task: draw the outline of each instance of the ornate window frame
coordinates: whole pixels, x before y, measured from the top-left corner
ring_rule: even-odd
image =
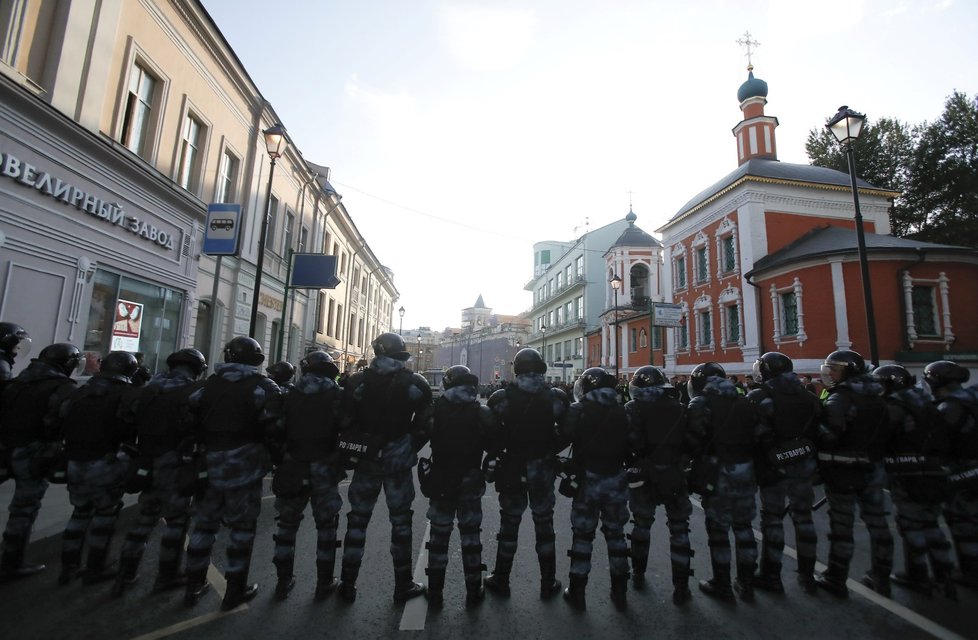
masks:
[[[688,276],[689,255],[685,245],[678,243],[672,247],[671,253],[672,269],[672,288],[674,292],[683,291],[688,289],[690,280]],[[679,275],[680,271],[678,265],[679,260],[682,260],[682,272],[685,277],[681,283]]]
[[[773,317],[773,341],[778,345],[783,343],[794,342],[803,344],[807,341],[808,337],[805,331],[803,285],[798,277],[794,277],[791,285],[778,288],[773,282],[769,289],[771,298]],[[794,293],[796,302],[798,331],[794,334],[785,334],[784,329],[783,307],[781,297],[785,293]]]
[[[681,316],[681,326],[673,328],[674,343],[676,352],[689,353],[690,349],[689,330],[690,326],[689,315],[689,308],[687,303],[684,299],[680,304]],[[683,333],[683,329],[685,329],[686,340],[684,345],[681,339]]]
[[[693,308],[695,319],[695,348],[697,352],[708,351],[715,351],[716,347],[715,317],[714,310],[711,297],[704,293],[698,297],[694,303]],[[704,313],[708,316],[710,325],[710,343],[701,343],[703,328],[700,315]]]
[[[948,350],[957,340],[952,330],[949,300],[949,279],[944,271],[940,272],[937,279],[913,278],[908,271],[903,271],[902,277],[908,346],[913,349],[916,342],[942,342]],[[913,286],[931,285],[938,290],[935,312],[940,337],[936,339],[930,338],[921,338],[917,333],[913,315],[912,292]]]
[[[740,271],[738,237],[738,226],[727,216],[722,220],[715,233],[715,237],[717,261],[716,275],[718,279],[735,275],[739,275]],[[725,256],[725,252],[723,248],[724,240],[728,238],[732,239],[733,262],[734,268],[729,271],[724,271]]]
[[[723,312],[720,315],[720,325],[722,340],[722,348],[725,352],[730,348],[743,348],[744,344],[744,328],[743,307],[741,290],[730,285],[722,291],[718,298],[719,305]],[[736,341],[730,339],[729,333],[731,328],[727,324],[727,310],[731,307],[736,307],[739,326],[738,336]]]
[[[711,281],[710,258],[710,248],[707,235],[701,230],[694,238],[691,244],[691,257],[695,263],[691,265],[691,270],[693,277],[693,286],[704,286],[709,285]],[[703,278],[699,279],[700,274],[697,254],[702,248],[705,258]]]

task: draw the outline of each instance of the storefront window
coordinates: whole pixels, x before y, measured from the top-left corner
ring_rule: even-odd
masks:
[[[153,372],[165,369],[165,358],[177,348],[179,333],[179,320],[183,302],[183,292],[98,269],[94,277],[92,299],[83,349],[87,358],[85,374],[89,375],[97,371],[99,359],[113,349],[143,353],[143,365]]]

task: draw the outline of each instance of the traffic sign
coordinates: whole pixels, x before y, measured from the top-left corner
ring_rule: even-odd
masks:
[[[205,226],[202,253],[215,256],[232,255],[238,255],[240,247],[241,205],[229,203],[209,203]]]

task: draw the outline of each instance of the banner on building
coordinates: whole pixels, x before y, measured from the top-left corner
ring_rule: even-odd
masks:
[[[120,299],[115,306],[115,317],[112,327],[110,346],[110,351],[120,351],[135,352],[139,351],[139,342],[143,317],[143,304]]]
[[[667,327],[678,327],[682,325],[682,310],[681,305],[670,303],[654,303],[653,308],[654,326]]]

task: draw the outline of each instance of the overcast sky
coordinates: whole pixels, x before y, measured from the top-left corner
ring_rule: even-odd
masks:
[[[945,99],[954,89],[978,94],[978,3],[964,0],[731,1],[543,0],[537,2],[397,0],[203,0],[205,6],[307,159],[332,168],[332,182],[373,251],[394,272],[406,328],[459,326],[461,308],[472,306],[480,294],[495,313],[518,314],[531,307],[531,295],[522,288],[532,277],[534,241],[569,239],[625,216],[631,198],[638,225],[651,234],[697,193],[737,167],[732,129],[742,118],[735,92],[747,77],[745,51],[737,42],[747,30],[759,44],[752,56],[756,76],[770,84],[766,114],[776,116],[779,160],[806,164],[804,144],[809,129],[822,126],[842,103],[873,117],[892,117],[914,124],[940,117]]]

